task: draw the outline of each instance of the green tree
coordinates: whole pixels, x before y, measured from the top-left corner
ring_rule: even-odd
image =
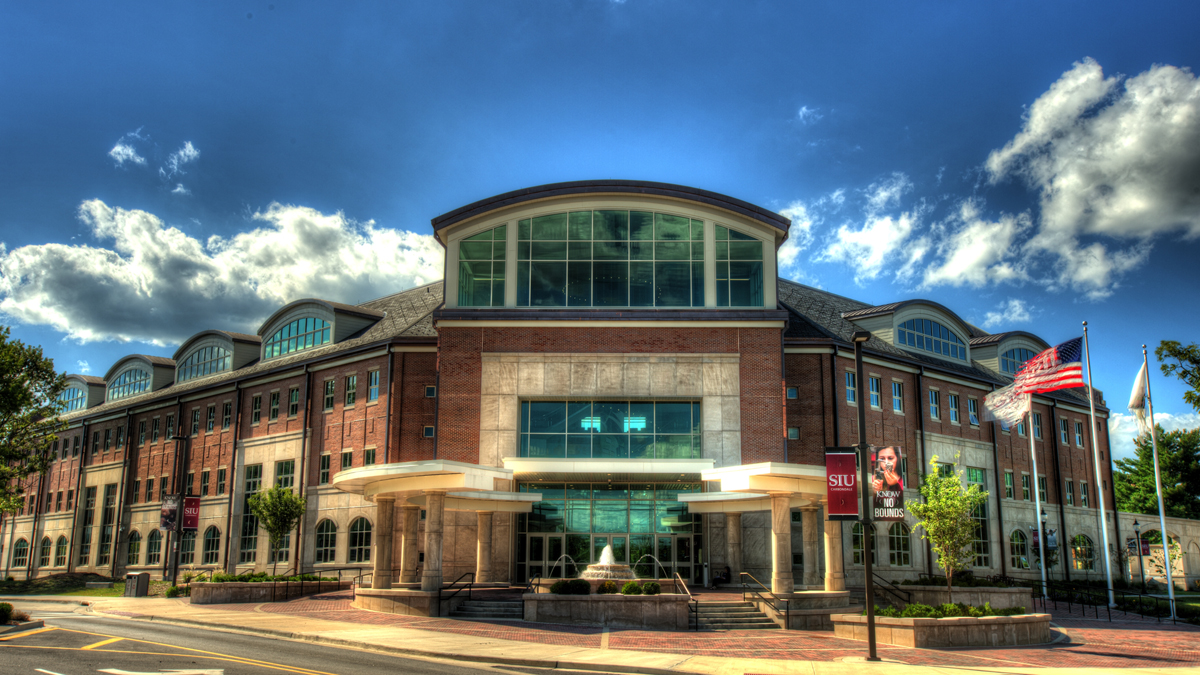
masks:
[[[976,537],[977,525],[971,515],[986,502],[988,493],[981,490],[979,485],[973,484],[963,489],[962,473],[942,472],[935,454],[929,463],[934,470],[926,475],[919,491],[925,501],[908,504],[908,510],[920,520],[915,525],[922,529],[922,538],[928,541],[933,551],[937,553],[938,564],[946,572],[948,591],[952,602],[952,577],[955,572],[966,568],[975,558],[973,543]],[[959,456],[955,455],[956,465]]]
[[[1163,503],[1167,516],[1200,520],[1200,429],[1167,431],[1158,425],[1157,432]],[[1116,460],[1114,480],[1118,510],[1127,512],[1158,515],[1158,495],[1154,478],[1153,449],[1150,436],[1146,434],[1137,439],[1135,457]]]
[[[1200,413],[1200,346],[1194,343],[1185,347],[1179,341],[1163,340],[1155,350],[1155,354],[1160,363],[1160,367],[1163,374],[1176,376],[1189,387],[1190,391],[1184,392],[1184,400]]]
[[[279,542],[297,526],[306,509],[306,500],[294,493],[291,488],[276,486],[268,490],[256,493],[249,498],[248,505],[251,512],[258,520],[259,527],[268,533],[274,573],[278,558],[275,553],[278,549]]]
[[[57,440],[56,434],[66,428],[66,422],[59,417],[61,408],[57,400],[66,388],[65,376],[55,372],[53,361],[43,355],[42,349],[11,339],[9,327],[0,326],[0,513],[13,513],[19,508],[24,491],[23,482],[30,476],[44,472],[51,459],[49,452],[52,444]]]

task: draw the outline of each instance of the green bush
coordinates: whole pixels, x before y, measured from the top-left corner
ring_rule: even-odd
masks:
[[[1018,607],[1003,609],[994,609],[988,602],[981,606],[971,606],[964,603],[945,603],[935,607],[919,603],[910,603],[902,611],[892,607],[884,608],[875,607],[876,616],[908,618],[937,618],[970,617],[978,618],[990,616],[1012,616],[1026,614],[1025,607]]]
[[[550,589],[550,593],[555,594],[567,594],[567,580],[558,580],[551,585]]]
[[[642,587],[638,585],[635,581],[628,581],[623,587],[621,591],[622,595],[642,595],[643,591]]]
[[[177,586],[172,586],[167,589],[165,594],[167,598],[171,598],[180,597],[182,590]]]
[[[609,580],[600,584],[597,590],[598,594],[614,594],[618,592],[618,587],[615,581]]]
[[[657,582],[649,581],[642,584],[642,591],[644,595],[657,595],[661,593],[661,585]]]
[[[920,603],[912,603],[907,605],[901,613],[900,616],[904,618],[925,618],[933,616],[934,607]]]
[[[591,594],[591,585],[589,581],[582,579],[573,579],[568,581],[568,585],[569,593],[575,595],[583,595],[585,596]]]
[[[10,603],[4,602],[0,602],[0,625],[8,624],[11,619],[13,611],[13,607]]]

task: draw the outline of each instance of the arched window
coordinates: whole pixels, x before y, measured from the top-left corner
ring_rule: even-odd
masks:
[[[38,566],[40,568],[49,567],[51,558],[52,543],[49,537],[45,537],[41,542]]]
[[[162,536],[159,530],[156,529],[151,531],[147,539],[147,548],[146,565],[157,565],[161,563],[161,554]]]
[[[897,339],[900,345],[906,346],[949,357],[966,360],[967,354],[966,344],[952,331],[937,322],[926,319],[912,319],[900,325],[897,331]]]
[[[232,363],[232,353],[227,349],[217,346],[210,346],[196,350],[179,364],[176,378],[181,382],[196,378],[229,370]]]
[[[57,541],[55,547],[55,554],[54,567],[61,567],[66,566],[68,550],[68,539],[64,536],[60,536]]]
[[[372,526],[366,519],[361,517],[352,522],[349,533],[348,563],[365,563],[371,560],[371,540]]]
[[[205,532],[203,542],[203,555],[202,564],[207,565],[214,565],[219,562],[220,540],[220,530],[215,526],[210,526]]]
[[[59,396],[57,400],[61,407],[61,411],[64,413],[83,409],[86,403],[86,392],[77,387],[68,387]]]
[[[23,537],[15,543],[12,550],[12,566],[17,568],[26,566],[28,562],[29,550],[29,544]]]
[[[852,529],[852,540],[853,564],[858,565],[864,564],[865,557],[863,556],[864,546],[863,540],[864,536],[863,524],[857,522]],[[871,536],[871,553],[873,565],[877,563],[876,550],[876,541],[877,537]]]
[[[1002,372],[1015,375],[1023,364],[1030,359],[1034,357],[1037,353],[1028,349],[1022,348],[1016,348],[1007,351],[1002,354],[1000,363]]]
[[[889,561],[891,566],[912,566],[910,529],[902,522],[895,522],[889,528]]]
[[[112,381],[108,383],[108,390],[107,400],[111,401],[143,393],[149,390],[151,379],[150,374],[144,370],[135,368],[123,372]]]
[[[505,289],[506,227],[503,225],[464,239],[459,245],[459,306],[470,307],[504,306]]]
[[[1010,567],[1013,569],[1030,569],[1028,545],[1026,536],[1023,531],[1018,529],[1013,531],[1010,537]]]
[[[337,527],[331,520],[326,519],[319,523],[316,530],[316,554],[315,559],[317,563],[322,563],[335,562],[336,539]]]
[[[264,359],[269,359],[283,355],[327,344],[331,341],[331,324],[319,318],[309,317],[295,320],[276,331],[264,344]]]
[[[1074,568],[1080,570],[1095,570],[1094,548],[1092,540],[1087,536],[1083,534],[1079,534],[1071,539],[1072,552],[1074,563]]]
[[[142,538],[138,531],[131,532],[128,541],[127,566],[136,566],[140,565],[141,553],[141,548]]]
[[[179,565],[193,565],[195,560],[196,530],[189,530],[181,533],[179,541]]]

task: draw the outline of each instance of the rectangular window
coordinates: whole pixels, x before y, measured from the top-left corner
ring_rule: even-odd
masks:
[[[1026,474],[1021,476],[1023,499],[1025,501],[1031,501],[1031,484],[1029,475]]]
[[[210,471],[206,469],[201,472],[201,496],[208,496],[210,492]]]
[[[798,388],[794,387],[786,387],[786,398],[790,400],[798,399]]]
[[[1069,420],[1060,418],[1060,440],[1063,445],[1069,445],[1070,441]]]
[[[151,425],[151,443],[153,444],[158,442],[160,429],[160,418],[153,418]]]
[[[1033,412],[1032,417],[1033,435],[1035,439],[1040,440],[1043,438],[1042,433],[1042,422],[1040,413]]]
[[[261,489],[262,476],[262,464],[247,465],[244,470],[244,493],[247,498]]]
[[[350,375],[345,378],[345,406],[348,407],[354,405],[356,398],[357,375]]]
[[[192,411],[191,422],[191,435],[194,436],[199,433],[200,425],[200,409],[195,407]]]
[[[426,385],[424,389],[425,389],[425,398],[436,398],[437,394],[437,387],[433,385]]]
[[[968,398],[968,405],[969,423],[973,426],[979,426],[978,404],[978,400],[973,398]]]
[[[904,409],[904,387],[902,382],[892,382],[892,395],[893,411],[896,413],[903,413]]]
[[[845,377],[846,399],[847,403],[855,404],[857,400],[857,396],[856,373],[846,372]]]
[[[223,404],[222,421],[222,429],[227,430],[231,428],[232,408],[232,402],[226,402]]]
[[[1085,482],[1081,482],[1079,487],[1080,491],[1080,503],[1082,507],[1088,507],[1089,505],[1088,484]]]
[[[1038,492],[1039,498],[1043,504],[1047,501],[1047,495],[1046,476],[1038,476]]]
[[[988,528],[988,514],[987,501],[977,506],[971,515],[975,525],[975,535],[972,543],[975,554],[975,558],[972,564],[975,568],[990,567],[990,540]],[[966,473],[967,483],[978,485],[980,491],[986,491],[986,471],[980,468],[968,467]]]
[[[239,564],[246,564],[256,562],[257,554],[257,541],[258,523],[257,518],[251,515],[244,515],[242,519],[242,527],[239,545],[239,554],[238,558]]]
[[[280,407],[280,392],[275,391],[270,393],[269,418],[270,421],[274,421],[278,420]]]
[[[132,489],[130,493],[130,504],[137,504],[140,493],[140,488],[141,484],[140,479],[135,479],[132,486]]]
[[[96,499],[97,488],[93,486],[85,488],[85,498],[82,522],[82,536],[79,547],[78,566],[88,566],[93,538],[93,530],[95,517]]]
[[[59,491],[57,494],[55,504],[55,511],[62,511],[63,497],[63,492]],[[136,504],[136,497],[134,502]]]
[[[94,431],[92,441],[92,448],[91,455],[96,456],[99,452],[99,446],[100,440],[99,431]]]
[[[948,405],[950,413],[950,421],[955,424],[960,423],[959,395],[955,394],[948,394]]]
[[[296,417],[298,413],[299,393],[299,388],[291,388],[289,394],[288,417]]]
[[[1076,421],[1074,427],[1075,425],[1075,442],[1077,446],[1082,448],[1084,446],[1084,442],[1083,423]]]
[[[146,423],[144,420],[139,422],[139,429],[138,444],[139,446],[145,444],[146,438]]]
[[[364,466],[370,466],[375,464],[376,450],[375,448],[366,448],[364,451]]]
[[[1005,493],[1005,497],[1008,499],[1014,499],[1014,476],[1012,471],[1005,471],[1004,475]]]
[[[173,414],[166,416],[166,422],[165,435],[166,439],[174,439],[176,431],[175,426],[175,418]]]
[[[373,402],[378,400],[379,396],[379,370],[368,372],[368,402]]]
[[[435,438],[435,428],[432,426],[424,426],[422,434],[424,438]]]
[[[324,410],[329,411],[333,410],[334,404],[336,384],[334,380],[327,380],[324,384]]]
[[[787,440],[798,440],[799,436],[799,427],[787,427]]]
[[[945,477],[950,476],[954,474],[954,464],[952,463],[938,462],[938,472],[939,476]]]
[[[193,496],[194,484],[194,479],[195,475],[194,472],[187,472],[185,480],[185,487],[184,494],[187,496]]]
[[[325,485],[329,483],[330,472],[331,455],[325,454],[320,457],[319,470],[319,485]]]
[[[206,431],[210,433],[214,431],[216,423],[216,404],[210,404],[207,409]]]
[[[121,426],[116,429],[115,448],[124,448],[124,437],[125,427]]]
[[[73,490],[68,490],[66,500],[66,510],[72,510],[74,505],[73,502]]]
[[[148,503],[154,501],[153,497],[155,482],[153,477],[147,478],[146,486],[145,501]]]
[[[103,452],[107,453],[111,449],[112,433],[112,429],[105,429],[104,433]]]
[[[261,395],[254,395],[252,398],[251,421],[252,425],[260,424],[261,416],[262,399]]]
[[[929,395],[930,416],[932,420],[940,420],[940,392],[935,390],[930,390]]]
[[[72,443],[72,457],[76,457],[79,456],[80,452],[81,436],[75,436]]]
[[[870,403],[871,407],[877,409],[881,407],[881,382],[879,377],[869,377],[869,383]]]
[[[1023,421],[1018,423],[1017,427],[1017,431],[1019,436],[1024,437],[1026,433],[1025,430],[1025,424]]]
[[[289,488],[293,487],[294,483],[295,464],[294,460],[281,461],[276,463],[275,474],[276,479],[274,484],[278,487]]]
[[[343,451],[341,454],[341,469],[344,470],[349,469],[353,467],[353,451]]]
[[[168,494],[168,491],[170,483],[170,477],[166,476],[160,477],[159,492],[159,499],[161,500],[164,495]]]
[[[222,468],[223,469],[218,469],[218,473],[216,490],[216,494],[220,495],[224,494],[226,485],[226,469]]]

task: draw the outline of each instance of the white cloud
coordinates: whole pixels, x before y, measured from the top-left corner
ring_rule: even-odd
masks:
[[[80,374],[86,374],[90,372],[90,364],[85,360],[78,360],[76,366],[77,369]]]
[[[228,238],[212,236],[204,243],[147,212],[116,208],[94,199],[80,205],[79,216],[98,240],[111,247],[53,244],[20,247],[8,253],[0,244],[0,313],[23,323],[50,326],[79,341],[132,340],[161,344],[176,343],[202,329],[215,328],[253,332],[276,307],[301,297],[319,297],[340,302],[357,302],[441,278],[443,251],[432,236],[379,227],[374,221],[355,223],[340,213],[324,214],[306,207],[274,204],[253,216],[256,227]]]
[[[172,194],[186,195],[190,195],[191,191],[185,187],[182,183],[178,183],[175,188],[171,190]]]
[[[1026,276],[1015,245],[1018,236],[1031,228],[1031,220],[1027,213],[1016,215],[1004,214],[995,222],[982,216],[979,201],[963,200],[956,213],[938,225],[937,250],[939,261],[927,267],[920,287],[929,288],[944,284],[958,287],[964,285],[979,287],[989,283],[1020,280]]]
[[[824,115],[820,113],[818,108],[810,108],[807,106],[802,106],[797,112],[796,119],[801,123],[806,125],[815,123],[824,117]]]
[[[981,326],[989,330],[1004,325],[1031,322],[1032,314],[1027,303],[1017,298],[1010,298],[1005,302],[1001,303],[995,312],[987,312]]]
[[[1200,81],[1188,70],[1160,64],[1126,81],[1121,75],[1105,78],[1099,63],[1086,58],[1068,71],[1029,107],[1022,130],[1008,144],[990,154],[985,166],[993,183],[1014,175],[1021,178],[1040,192],[1041,211],[1039,229],[1028,245],[1029,252],[1056,258],[1054,286],[1078,289],[1094,299],[1107,296],[1122,275],[1146,262],[1152,237],[1178,231],[1189,239],[1200,236],[1200,193],[1194,189],[1200,181]],[[1081,240],[1098,236],[1132,240],[1132,245],[1111,252],[1107,242]]]
[[[119,142],[107,153],[118,165],[122,165],[126,162],[130,162],[141,165],[145,164],[146,160],[138,154],[135,148],[128,144],[123,142]]]
[[[1136,446],[1135,442],[1138,432],[1138,426],[1134,415],[1127,413],[1112,413],[1109,419],[1108,427],[1113,460],[1124,458],[1133,458],[1136,453]],[[1155,423],[1167,431],[1195,429],[1200,426],[1200,414],[1194,413],[1173,414],[1166,412],[1155,412]]]
[[[200,156],[200,152],[196,149],[190,141],[186,141],[182,147],[177,151],[170,154],[164,166],[159,169],[160,176],[165,180],[172,178],[176,175],[185,173],[182,168],[183,165],[195,161]]]
[[[779,213],[792,219],[789,231],[788,238],[778,250],[777,259],[780,270],[785,272],[794,268],[797,264],[800,253],[812,244],[814,221],[805,204],[800,201],[795,201]]]
[[[848,222],[840,226],[827,246],[818,256],[816,260],[841,262],[854,268],[855,279],[858,284],[877,278],[893,255],[901,251],[919,223],[923,210],[919,208],[896,216],[882,214],[886,209],[898,206],[902,197],[913,189],[913,184],[905,174],[897,172],[886,180],[871,184],[865,192],[865,218],[861,226],[857,227]],[[833,193],[842,199],[843,194]]]

